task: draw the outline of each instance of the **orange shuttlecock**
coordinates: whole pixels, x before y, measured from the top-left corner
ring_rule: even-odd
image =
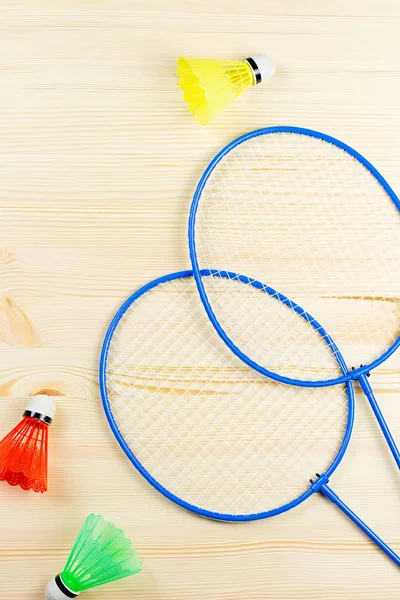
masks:
[[[55,404],[51,397],[40,395],[31,399],[24,412],[22,421],[0,442],[0,480],[4,480],[13,486],[19,485],[26,490],[32,489],[36,492],[43,492],[47,490],[48,429],[53,419],[55,412]]]

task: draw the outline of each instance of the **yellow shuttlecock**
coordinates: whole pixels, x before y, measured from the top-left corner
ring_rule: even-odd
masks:
[[[242,61],[229,61],[210,59],[203,59],[179,58],[178,62],[177,73],[179,77],[179,84],[184,93],[184,98],[195,118],[202,126],[209,123],[219,114],[239,95],[249,86],[261,83],[271,78],[275,70],[275,63],[271,58],[265,55],[255,55]]]

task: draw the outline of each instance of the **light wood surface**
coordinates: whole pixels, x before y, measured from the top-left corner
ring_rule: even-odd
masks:
[[[0,600],[40,600],[48,580],[61,569],[74,537],[87,514],[97,510],[118,523],[134,539],[145,564],[141,575],[85,594],[87,599],[206,600],[394,599],[399,597],[399,571],[334,506],[316,495],[292,511],[272,519],[246,524],[225,524],[203,520],[176,507],[159,495],[133,470],[109,430],[101,408],[97,380],[99,349],[108,321],[123,299],[141,284],[160,274],[189,267],[186,245],[186,221],[192,190],[205,164],[224,143],[247,130],[267,125],[290,124],[323,130],[359,149],[380,169],[396,190],[400,191],[400,7],[397,0],[217,0],[69,0],[0,1],[0,108],[1,298],[0,315],[1,399],[0,436],[17,423],[28,396],[42,392],[57,395],[58,414],[50,432],[50,491],[43,497],[1,484],[0,489]],[[399,553],[400,546],[398,474],[364,398],[358,394],[356,426],[350,449],[334,477],[336,491]],[[255,52],[267,52],[278,60],[277,73],[268,86],[247,92],[210,127],[199,128],[188,114],[176,82],[175,61],[179,55],[239,58]],[[375,371],[372,378],[380,403],[396,437],[400,440],[400,354]]]

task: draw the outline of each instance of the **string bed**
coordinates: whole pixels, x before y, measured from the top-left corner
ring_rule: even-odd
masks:
[[[338,379],[337,364],[304,364],[296,344],[308,354],[301,323],[298,319],[290,335],[282,334],[282,320],[274,306],[270,312],[252,298],[257,292],[250,286],[243,286],[235,295],[218,293],[217,278],[201,277],[200,270],[220,268],[260,280],[292,299],[319,321],[334,339],[348,366],[364,373],[381,362],[399,345],[400,325],[400,205],[393,191],[372,166],[356,152],[340,142],[316,132],[285,127],[253,132],[230,144],[212,161],[200,182],[193,201],[189,226],[189,237],[194,273],[208,313],[232,348],[236,347],[242,359],[254,363],[262,372],[308,382],[328,382]]]
[[[267,379],[248,367],[231,352],[216,334],[201,305],[195,283],[189,272],[167,276],[136,292],[122,307],[111,324],[103,349],[101,372],[102,395],[109,421],[122,447],[134,464],[155,487],[180,504],[209,516],[231,519],[264,516],[290,508],[310,494],[309,478],[334,468],[347,444],[351,426],[348,389],[345,385],[325,389],[298,388]],[[297,327],[308,340],[308,356],[298,356],[298,361],[340,373],[337,359],[330,346],[310,323],[274,297],[259,290],[258,295],[271,304],[276,304],[286,331],[283,336],[290,335],[290,326],[298,321]],[[250,289],[240,280],[211,277],[217,297],[234,294],[241,297],[240,288]]]

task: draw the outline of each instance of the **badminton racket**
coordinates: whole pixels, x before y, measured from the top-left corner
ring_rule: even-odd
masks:
[[[233,354],[216,334],[201,305],[191,270],[164,276],[149,283],[134,293],[118,310],[106,333],[100,360],[100,386],[104,409],[113,432],[124,452],[138,470],[157,490],[182,507],[209,518],[230,521],[244,521],[264,518],[288,511],[320,491],[336,505],[399,566],[400,557],[359,518],[333,491],[328,482],[341,461],[348,445],[353,425],[354,407],[353,387],[349,382],[328,388],[295,387],[268,379],[247,366]],[[314,352],[313,364],[331,368],[336,373],[347,368],[334,342],[318,323],[290,300],[254,280],[249,286],[248,278],[222,272],[216,273],[201,273],[216,279],[215,289],[231,295],[255,286],[255,301],[264,296],[265,304],[276,304],[288,336],[293,323],[301,321],[310,354]]]
[[[375,168],[359,153],[340,141],[315,131],[292,127],[274,127],[248,133],[230,143],[216,155],[203,174],[193,198],[189,221],[189,246],[194,275],[203,304],[216,330],[233,352],[254,369],[278,381],[304,386],[328,386],[357,380],[369,402],[399,468],[400,454],[368,380],[369,373],[391,356],[400,343],[400,203],[392,189]],[[246,275],[269,285],[294,301],[323,325],[336,342],[349,368],[337,375],[329,366],[313,365],[313,352],[307,364],[308,350],[302,336],[300,319],[294,326],[291,336],[281,337],[281,318],[272,306],[270,312],[252,300],[253,286],[244,286],[233,296],[217,290],[217,278],[201,276],[202,271],[219,268]],[[291,350],[303,344],[304,357],[297,363]]]

